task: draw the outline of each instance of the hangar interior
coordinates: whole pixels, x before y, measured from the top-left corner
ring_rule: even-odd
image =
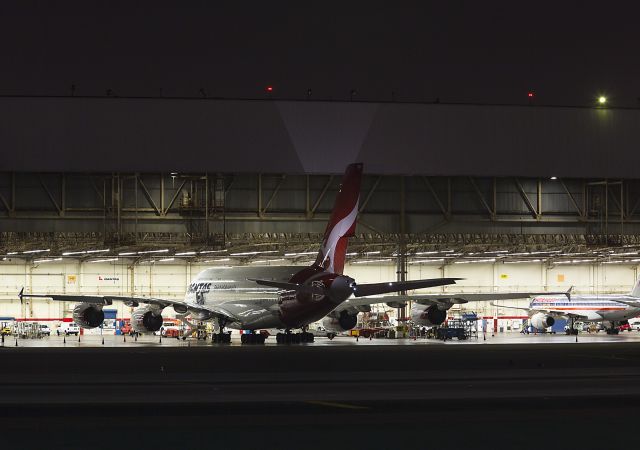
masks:
[[[70,304],[37,299],[20,302],[16,293],[23,287],[29,292],[136,295],[175,298],[183,296],[192,276],[207,266],[308,264],[314,259],[340,182],[341,169],[355,157],[365,163],[356,234],[350,241],[346,272],[368,282],[447,276],[465,278],[455,286],[440,288],[442,292],[564,291],[572,287],[576,293],[622,293],[630,291],[636,279],[640,257],[640,181],[628,177],[630,161],[607,161],[607,178],[592,177],[602,157],[584,153],[576,168],[565,164],[577,150],[557,133],[591,133],[595,120],[597,140],[588,144],[600,152],[616,144],[618,134],[628,134],[637,121],[637,111],[453,105],[354,104],[337,102],[188,102],[177,108],[196,117],[206,108],[236,111],[235,133],[224,138],[242,140],[246,167],[237,153],[229,159],[223,143],[208,136],[213,151],[201,150],[198,169],[179,147],[162,160],[150,147],[145,148],[151,162],[128,160],[122,153],[135,150],[124,140],[110,140],[115,157],[105,159],[103,149],[93,153],[86,132],[70,133],[53,132],[48,128],[78,129],[78,115],[69,113],[52,122],[40,120],[52,111],[39,108],[38,98],[0,100],[0,115],[19,105],[19,114],[12,115],[3,146],[13,155],[0,172],[0,236],[3,315],[36,320],[70,317]],[[440,157],[465,159],[484,146],[483,142],[459,142],[458,134],[478,130],[477,121],[496,131],[475,136],[495,143],[495,133],[520,133],[539,128],[545,117],[555,117],[547,137],[538,135],[521,156],[506,148],[519,138],[497,140],[512,157],[516,176],[470,176],[454,168],[445,172],[429,168],[429,162]],[[290,162],[291,153],[279,154],[281,134],[265,135],[263,142],[248,141],[241,131],[256,133],[250,119],[277,111],[294,140],[296,164]],[[375,146],[369,137],[386,127],[397,133],[420,127],[428,116],[444,122],[449,132],[426,144],[422,134],[408,134],[401,148]],[[141,99],[62,99],[64,110],[78,103],[86,116],[83,125],[99,129],[91,120],[103,120],[123,106],[135,108]],[[47,151],[60,152],[59,167],[77,167],[80,146],[84,144],[90,170],[67,172],[39,169],[37,155]],[[313,167],[326,167],[326,173],[306,169],[318,159],[317,146],[309,145],[301,136],[325,136],[325,143],[334,160]],[[463,307],[489,317],[499,312],[488,304],[468,304]],[[163,128],[146,127],[139,134],[160,145]],[[315,129],[315,122],[337,112],[343,120]],[[43,129],[16,135],[36,116]],[[398,161],[380,167],[381,153],[396,154]],[[347,160],[335,157],[336,150],[355,145]],[[484,161],[474,173],[491,174],[493,161]],[[33,162],[31,171],[20,170],[25,163],[14,156],[21,153]],[[369,117],[369,132],[357,134],[364,116]],[[132,310],[119,304],[118,316],[128,317]],[[139,171],[104,170],[118,166],[138,167]],[[113,120],[108,123],[131,134],[131,128]],[[259,158],[264,171],[249,171]],[[443,114],[433,116],[433,108],[447,107]],[[530,161],[533,168],[527,173],[521,160]],[[407,160],[416,162],[414,170],[407,170]],[[274,152],[274,158],[264,159],[264,152]],[[512,116],[522,115],[514,127]],[[292,122],[293,112],[303,117]],[[524,301],[503,303],[524,306]],[[556,164],[555,153],[564,153]],[[390,124],[380,118],[394,117]]]

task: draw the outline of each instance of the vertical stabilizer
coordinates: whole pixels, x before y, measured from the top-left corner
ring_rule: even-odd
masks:
[[[640,277],[636,282],[636,283],[630,295],[636,297],[640,297]]]
[[[354,235],[358,211],[363,164],[359,163],[349,165],[346,170],[324,235],[322,246],[318,254],[315,264],[320,266],[333,273],[342,274],[344,267],[348,238]]]

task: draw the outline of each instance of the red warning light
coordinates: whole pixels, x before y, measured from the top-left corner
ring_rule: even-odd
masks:
[[[528,92],[528,98],[530,98],[530,99],[534,97],[534,93],[532,92]]]
[[[271,93],[272,93],[274,89],[273,86],[270,85],[265,88],[266,92]]]

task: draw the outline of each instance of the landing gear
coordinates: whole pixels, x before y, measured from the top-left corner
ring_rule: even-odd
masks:
[[[249,335],[249,333],[245,334],[243,333],[241,336],[241,343],[244,344],[264,344],[267,336],[263,334],[252,331]]]
[[[226,344],[231,343],[231,332],[226,333],[222,332],[211,335],[213,336],[212,337],[212,342],[215,343],[224,343]]]
[[[224,328],[226,324],[225,320],[219,317],[218,322],[219,328],[219,332],[212,335],[212,343],[225,343],[227,344],[231,342],[231,332],[225,333]]]
[[[279,344],[289,344],[310,343],[314,342],[314,335],[306,331],[299,333],[291,333],[289,329],[284,333],[277,333],[276,338],[276,342]]]

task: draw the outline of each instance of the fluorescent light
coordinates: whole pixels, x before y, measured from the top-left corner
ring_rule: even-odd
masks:
[[[122,256],[129,256],[136,255],[136,252],[123,252],[125,253],[120,253],[117,255]]]
[[[442,258],[440,259],[431,259],[415,260],[407,263],[410,264],[422,264],[429,263],[444,262],[444,259]]]
[[[299,252],[297,253],[285,253],[284,256],[286,257],[290,257],[308,255],[313,255],[319,253],[317,252]]]
[[[25,254],[40,253],[45,252],[49,252],[50,250],[51,249],[47,249],[43,250],[34,250],[24,251],[21,253]]]
[[[487,263],[494,262],[497,260],[494,258],[490,258],[492,259],[484,259],[470,260],[458,261],[454,261],[454,264],[458,264],[477,263]]]
[[[174,258],[166,258],[157,260],[159,262],[169,262],[174,261]]]
[[[278,253],[278,251],[274,250],[270,251],[255,251],[247,252],[233,253],[229,255],[231,256],[248,256],[262,254]]]
[[[119,259],[117,258],[109,258],[107,259],[101,259],[89,261],[91,263],[98,263],[109,262],[116,261]]]
[[[169,251],[168,249],[164,249],[160,250],[153,250],[141,251],[137,253],[139,254],[146,254],[161,253],[165,253]]]
[[[359,254],[356,252],[352,252],[350,253],[346,253],[346,256],[355,256]]]
[[[496,250],[494,251],[489,251],[481,252],[484,254],[501,253],[508,253],[508,250]]]
[[[225,252],[229,251],[225,249],[223,250],[212,250],[200,251],[199,254],[219,253]]]
[[[33,262],[34,264],[39,263],[55,262],[62,261],[62,259],[60,256],[59,258],[51,259],[46,259],[34,260]]]
[[[87,252],[83,251],[74,251],[72,252],[65,252],[61,254],[64,256],[68,256],[80,254],[84,254]]]
[[[108,252],[111,250],[109,249],[102,249],[98,250],[87,250],[86,252],[87,254],[100,253]]]
[[[221,262],[226,262],[230,261],[230,258],[220,258],[222,259],[214,260],[210,260],[202,261],[202,263],[206,263]]]
[[[187,252],[175,253],[175,256],[191,256],[196,254],[196,252],[194,251],[191,251]]]
[[[7,255],[15,255],[19,253],[20,252],[8,252]]]
[[[370,255],[375,254],[379,254],[382,252],[380,251],[368,251],[370,252],[365,252],[365,254]]]
[[[532,259],[530,260],[524,260],[508,261],[504,261],[504,264],[510,264],[529,263],[533,263],[542,262],[542,260],[540,259]]]
[[[354,261],[353,264],[365,264],[372,263],[385,262],[392,261],[392,259],[391,258],[387,258],[385,259],[380,259],[366,260]]]

